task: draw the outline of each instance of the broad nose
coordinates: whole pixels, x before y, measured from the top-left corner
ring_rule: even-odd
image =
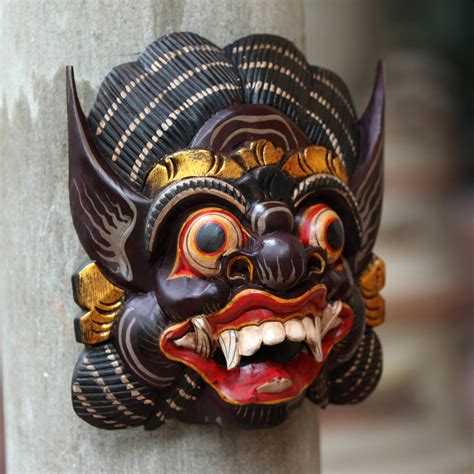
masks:
[[[258,248],[254,258],[255,264],[256,276],[261,283],[270,289],[277,290],[288,289],[297,284],[306,272],[306,258],[303,246],[299,240],[293,235],[287,232],[281,232],[277,231],[264,235],[259,239]]]

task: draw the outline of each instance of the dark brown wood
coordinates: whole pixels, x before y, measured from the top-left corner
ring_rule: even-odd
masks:
[[[88,423],[107,430],[139,426],[154,430],[169,418],[195,423],[210,423],[247,428],[261,428],[279,425],[307,397],[318,405],[356,403],[370,394],[381,376],[382,352],[373,327],[383,322],[384,302],[379,293],[384,283],[384,264],[372,252],[379,225],[383,190],[383,73],[379,64],[373,96],[360,122],[357,118],[348,89],[335,73],[308,64],[302,54],[286,39],[268,35],[248,36],[223,49],[192,33],[175,33],[152,42],[134,63],[118,66],[106,77],[87,121],[83,114],[76,92],[72,68],[67,71],[71,213],[77,234],[91,260],[72,277],[76,302],[86,311],[76,319],[76,336],[85,346],[74,371],[72,386],[74,410]]]

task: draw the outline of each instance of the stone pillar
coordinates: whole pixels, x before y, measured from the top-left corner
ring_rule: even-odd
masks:
[[[245,34],[264,32],[284,35],[302,47],[304,37],[302,0],[123,0],[119,2],[91,0],[59,0],[5,1],[2,8],[2,153],[0,163],[1,228],[0,235],[0,305],[4,374],[3,383],[6,425],[7,468],[9,473],[122,472],[204,472],[208,473],[267,472],[317,473],[319,468],[318,414],[315,406],[305,405],[285,424],[272,430],[247,432],[221,429],[217,426],[194,426],[172,423],[151,433],[138,429],[121,432],[104,432],[91,427],[74,415],[70,400],[70,376],[81,346],[74,341],[73,318],[78,310],[72,299],[70,276],[85,258],[73,229],[69,213],[67,178],[67,149],[65,91],[65,65],[74,64],[83,108],[88,109],[104,76],[114,65],[133,60],[146,45],[160,35],[174,31],[195,31],[222,46]]]

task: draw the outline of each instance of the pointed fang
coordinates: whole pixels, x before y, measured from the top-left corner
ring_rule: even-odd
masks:
[[[182,337],[180,339],[174,340],[174,344],[180,347],[182,347],[195,351],[196,347],[196,334],[191,332],[186,334]]]
[[[213,332],[211,327],[205,317],[199,316],[192,319],[192,324],[195,330],[196,336],[196,352],[202,356],[208,358],[211,354],[213,350]]]
[[[340,320],[338,317],[343,307],[343,303],[339,300],[331,304],[327,305],[323,312],[322,317],[322,327],[321,338],[324,338],[328,331],[334,328],[339,324]]]
[[[303,324],[305,329],[306,335],[306,342],[313,356],[317,362],[321,362],[322,360],[321,335],[320,337],[320,324],[316,323],[316,320],[319,320],[319,318],[305,317],[303,320]]]
[[[238,350],[237,331],[233,330],[227,330],[222,333],[219,337],[219,343],[222,351],[226,360],[227,370],[230,370],[238,366],[240,362],[240,355]]]
[[[321,341],[321,321],[319,317],[315,317],[315,331],[316,335],[315,346],[315,350],[313,354],[317,362],[322,362],[323,360],[323,353]]]

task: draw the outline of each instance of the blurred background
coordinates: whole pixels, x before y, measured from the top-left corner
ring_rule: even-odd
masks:
[[[305,0],[306,52],[309,63],[323,65],[338,72],[350,86],[359,114],[363,112],[370,95],[376,59],[384,58],[386,85],[386,182],[383,221],[375,251],[387,263],[386,287],[383,292],[387,309],[385,324],[377,328],[384,350],[384,371],[381,383],[375,393],[361,405],[333,408],[321,411],[322,473],[473,473],[473,394],[474,353],[472,344],[474,224],[473,164],[474,124],[474,2],[467,0],[356,0]]]
[[[377,330],[382,341],[385,357],[383,378],[376,392],[362,405],[332,408],[321,412],[322,473],[473,473],[474,353],[472,342],[474,226],[473,160],[474,132],[474,2],[465,0],[305,0],[305,18],[306,54],[309,62],[336,70],[348,84],[359,112],[363,111],[369,98],[377,59],[383,57],[385,65],[387,105],[386,112],[386,186],[383,221],[376,251],[386,262],[387,276],[384,294],[387,306],[386,323]],[[0,473],[3,458],[0,441]]]

